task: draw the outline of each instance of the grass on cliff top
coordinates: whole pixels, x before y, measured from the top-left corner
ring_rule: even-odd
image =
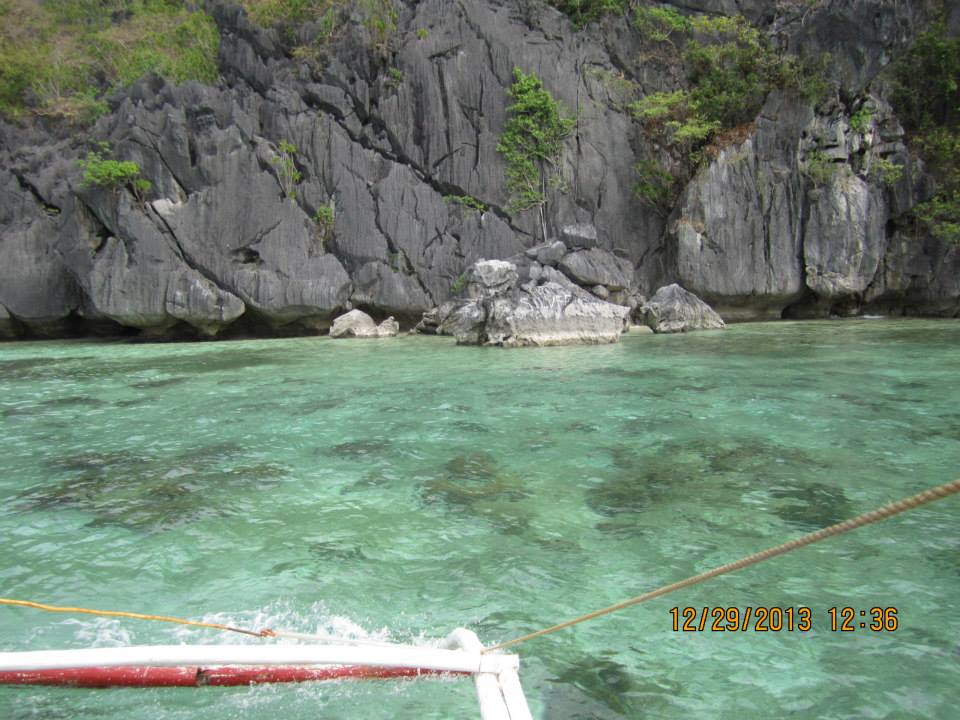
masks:
[[[259,26],[279,29],[286,41],[296,42],[297,31],[306,24],[313,23],[313,37],[309,44],[296,47],[293,54],[306,60],[316,60],[324,45],[335,39],[352,11],[357,11],[376,48],[385,49],[396,28],[398,16],[393,0],[240,0],[250,19]]]
[[[217,78],[217,58],[220,37],[213,20],[201,11],[190,10],[182,0],[0,0],[0,114],[12,119],[31,114],[88,122],[106,111],[104,95],[117,87],[122,87],[151,72],[177,83],[189,80],[212,82]]]

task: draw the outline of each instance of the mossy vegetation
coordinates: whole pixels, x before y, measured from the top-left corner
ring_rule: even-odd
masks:
[[[106,112],[105,94],[152,72],[176,83],[191,80],[214,82],[218,74],[219,33],[211,18],[182,0],[3,0],[0,4],[0,111],[6,118],[17,118],[28,114],[57,117],[75,121],[89,121]]]
[[[461,206],[469,211],[482,213],[487,210],[486,204],[474,197],[469,195],[446,195],[443,199],[447,202]]]
[[[937,192],[931,199],[916,206],[912,214],[919,228],[942,240],[960,245],[960,37],[949,37],[942,21],[919,36],[913,46],[894,67],[894,106],[908,134],[912,146],[920,155],[937,184]]]

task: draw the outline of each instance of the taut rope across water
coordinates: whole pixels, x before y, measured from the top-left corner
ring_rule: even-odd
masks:
[[[486,648],[483,652],[492,652],[549,634],[632,606],[740,569],[750,566],[825,539],[848,532],[863,526],[883,520],[898,514],[947,497],[960,492],[960,478],[951,482],[932,488],[912,496],[890,503],[878,509],[835,524],[780,545],[750,555],[683,580],[669,584],[627,600],[563,622]]]

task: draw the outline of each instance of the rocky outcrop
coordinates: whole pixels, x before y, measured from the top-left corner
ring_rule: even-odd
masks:
[[[676,283],[659,289],[642,307],[641,312],[645,325],[656,333],[674,333],[723,328],[725,324],[718,314],[695,295],[685,290]]]
[[[744,141],[726,148],[687,186],[667,237],[667,249],[679,283],[705,299],[727,320],[791,317],[819,317],[875,311],[903,314],[911,311],[954,316],[958,305],[951,277],[937,269],[960,264],[960,249],[932,239],[905,244],[897,222],[928,192],[922,172],[903,144],[903,132],[888,103],[878,96],[869,96],[861,106],[871,121],[865,128],[851,128],[850,110],[840,106],[819,115],[803,102],[776,92],[770,97],[753,130]],[[937,285],[944,292],[939,305],[916,299],[919,286]],[[885,178],[879,169],[885,165],[897,167],[900,179]]]
[[[369,315],[358,309],[355,309],[345,314],[340,316],[335,319],[329,333],[331,338],[373,338],[392,337],[397,335],[399,331],[399,325],[393,317],[388,318],[378,325]]]
[[[505,347],[616,343],[624,330],[629,308],[604,302],[568,282],[566,286],[544,278],[542,282],[528,281],[517,287],[520,274],[511,262],[480,260],[469,270],[468,298],[438,308],[424,315],[423,328],[435,327],[438,334],[454,335],[458,344],[477,344]]]
[[[905,232],[904,214],[933,191],[910,154],[881,85],[870,86],[879,69],[914,37],[936,2],[772,3],[755,0],[690,0],[674,3],[682,12],[745,13],[786,49],[833,54],[840,98],[814,108],[801,100],[774,92],[741,141],[727,145],[686,185],[675,208],[650,208],[634,195],[637,162],[662,153],[644,137],[626,106],[640,95],[677,88],[682,72],[652,54],[649,38],[618,16],[580,30],[548,3],[397,1],[397,29],[386,43],[373,43],[358,16],[346,18],[320,63],[294,54],[288,34],[255,27],[236,3],[205,0],[221,32],[218,84],[173,86],[149,76],[111,98],[111,112],[87,132],[0,122],[0,308],[0,332],[36,336],[135,330],[152,337],[317,333],[353,307],[408,324],[459,294],[463,272],[482,256],[511,262],[532,314],[553,306],[558,290],[534,291],[552,282],[577,301],[636,307],[641,295],[674,281],[700,295],[729,320],[875,311],[956,315],[960,296],[958,249]],[[513,67],[536,73],[576,123],[557,168],[559,184],[548,189],[543,226],[535,212],[511,212],[503,159],[495,148],[505,125]],[[83,188],[76,160],[87,152],[81,136],[110,142],[112,157],[136,162],[153,188],[143,196],[128,188]],[[442,313],[422,327],[438,329],[476,315],[461,306],[459,314]],[[874,169],[880,160],[904,166],[903,178],[888,185]],[[849,117],[863,106],[870,110],[869,128],[853,129]],[[309,46],[317,29],[308,25],[295,29],[296,43]],[[811,169],[825,162],[837,171],[826,180]]]

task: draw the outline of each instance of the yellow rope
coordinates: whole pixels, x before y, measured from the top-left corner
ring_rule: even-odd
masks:
[[[152,615],[119,611],[108,611],[77,607],[54,606],[30,601],[4,598],[0,598],[0,605],[20,606],[52,612],[79,614],[85,614],[109,617],[118,617],[166,622],[198,627],[210,628],[225,631],[234,632],[257,637],[270,637],[274,635],[273,631],[267,629],[258,631],[243,629],[216,623],[209,623],[159,615]]]
[[[753,565],[799,548],[852,530],[960,492],[960,478],[953,481],[886,505],[878,509],[830,526],[785,543],[750,555],[735,561],[607,607],[487,648],[482,652],[491,652],[555,632],[568,627],[603,616],[699,583],[709,579]]]

